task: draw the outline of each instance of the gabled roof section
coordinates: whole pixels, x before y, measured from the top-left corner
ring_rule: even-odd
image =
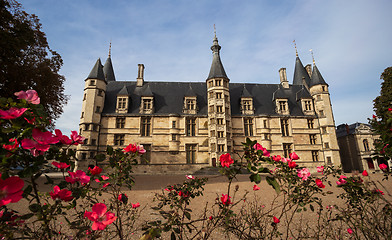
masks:
[[[118,95],[124,96],[128,96],[129,95],[126,85],[124,84],[123,88],[119,91],[117,95],[120,96]]]
[[[108,57],[103,68],[105,78],[107,82],[114,81],[116,81],[114,72],[112,64],[111,57]]]
[[[308,90],[307,89],[303,87],[303,88],[296,93],[296,100],[298,101],[302,99],[312,99],[312,97]]]
[[[152,92],[149,84],[147,84],[143,90],[142,89],[141,96],[146,97],[153,97],[154,95]]]
[[[325,85],[329,86],[328,85],[323,78],[316,65],[314,65],[313,68],[311,80],[309,87],[311,87],[317,85]]]
[[[102,80],[106,81],[105,80],[103,69],[103,66],[102,66],[100,58],[96,61],[96,62],[93,68],[87,78],[88,79],[95,79]]]
[[[293,81],[293,85],[303,85],[303,79],[305,79],[305,83],[309,86],[310,82],[310,78],[299,57],[297,55],[295,65]]]
[[[197,96],[195,92],[193,91],[192,86],[193,85],[189,85],[189,87],[187,91],[184,96],[187,97],[193,97]]]
[[[246,88],[244,84],[244,86],[241,94],[241,97],[246,98],[251,98],[252,96]]]
[[[213,52],[213,58],[209,74],[207,80],[213,78],[224,78],[228,79],[228,78],[225,72],[223,65],[221,61],[219,52],[221,48],[221,46],[219,46],[217,37],[215,35],[213,42],[213,46],[212,44],[211,49]]]
[[[288,99],[290,95],[291,93],[292,95],[292,91],[290,89],[280,88],[280,85],[279,85],[277,90],[273,93],[272,101],[276,100],[277,99]]]

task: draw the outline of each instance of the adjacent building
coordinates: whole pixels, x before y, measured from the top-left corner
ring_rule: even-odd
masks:
[[[279,70],[280,81],[276,83],[262,83],[260,78],[260,83],[236,83],[227,76],[220,57],[221,47],[215,35],[212,47],[212,62],[208,77],[200,82],[146,81],[144,74],[144,65],[139,63],[136,81],[118,81],[115,77],[110,54],[103,66],[99,58],[85,81],[81,115],[79,127],[80,134],[86,138],[85,144],[78,146],[79,165],[94,164],[93,156],[106,149],[107,144],[121,149],[130,143],[142,144],[147,152],[140,161],[139,172],[154,172],[158,171],[163,173],[195,170],[208,166],[216,166],[219,162],[219,156],[229,151],[235,158],[243,153],[242,144],[247,137],[257,141],[269,150],[272,154],[285,156],[294,151],[299,155],[301,164],[312,168],[323,164],[340,165],[340,159],[330,95],[328,86],[314,62],[304,67],[297,53],[292,84],[288,82],[285,67]]]

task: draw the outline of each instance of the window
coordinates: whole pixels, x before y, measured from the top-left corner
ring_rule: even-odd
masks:
[[[321,95],[317,95],[317,100],[320,101],[321,101]]]
[[[318,156],[318,151],[312,151],[312,158],[313,162],[315,162],[319,161]]]
[[[117,117],[116,120],[116,128],[124,128],[125,126],[125,118],[123,117]]]
[[[267,128],[267,120],[263,120],[264,129],[265,128]]]
[[[211,152],[215,152],[216,151],[216,147],[215,143],[212,143],[211,146]]]
[[[287,143],[283,143],[283,149],[285,158],[288,158],[290,153],[291,153],[292,150],[291,145],[293,144]]]
[[[86,99],[86,94],[85,92],[83,99],[84,102]]]
[[[265,140],[269,140],[270,138],[269,134],[268,133],[264,133],[264,138]]]
[[[309,111],[312,110],[312,102],[310,100],[306,100],[304,101],[305,111]]]
[[[216,132],[218,133],[218,138],[223,138],[224,137],[224,133],[225,132],[221,131]]]
[[[87,154],[86,153],[82,153],[82,160],[86,160],[87,156]]]
[[[96,139],[92,139],[91,141],[91,145],[96,145]]]
[[[282,112],[286,111],[286,101],[279,101],[279,111]]]
[[[177,141],[177,135],[176,134],[172,134],[172,136],[171,140],[173,141]]]
[[[215,131],[213,130],[211,131],[210,132],[211,137],[215,137]]]
[[[222,99],[222,93],[216,93],[216,98],[218,99]]]
[[[118,102],[117,107],[119,109],[126,109],[126,100],[128,99],[124,98],[118,98]]]
[[[95,84],[95,80],[91,80],[89,85],[92,86],[96,85]]]
[[[142,118],[141,119],[141,136],[150,136],[151,126],[151,118],[149,117],[144,117]]]
[[[209,106],[209,112],[214,112],[214,106]]]
[[[322,127],[322,133],[325,134],[327,133],[327,128],[326,127]]]
[[[322,110],[319,111],[319,116],[322,117],[324,117],[324,111]]]
[[[89,130],[89,125],[91,124],[86,124],[84,125],[85,129],[83,130],[87,131],[85,130]]]
[[[226,145],[222,144],[218,144],[218,152],[224,152],[224,146]]]
[[[195,101],[196,100],[188,100],[190,99],[186,100],[186,109],[191,110],[192,110],[196,109],[195,104],[196,106]]]
[[[93,131],[98,131],[98,124],[93,124]]]
[[[327,157],[327,163],[328,165],[332,165],[332,162],[331,157]]]
[[[152,108],[152,100],[150,99],[144,99],[143,102],[143,109],[146,109],[147,110]]]
[[[96,109],[95,113],[100,113],[100,106],[97,106]]]
[[[103,96],[103,90],[99,89],[98,92],[98,96]]]
[[[176,121],[172,121],[172,128],[176,128]]]
[[[316,144],[316,134],[310,134],[309,136],[310,144],[314,144],[312,145]]]
[[[217,86],[221,86],[222,83],[221,80],[215,80],[215,85]]]
[[[223,125],[223,118],[217,118],[217,124],[219,125]]]
[[[79,131],[79,135],[82,135],[82,128],[80,128]]]
[[[196,125],[196,121],[195,118],[187,118],[186,121],[186,136],[195,136]]]
[[[322,86],[322,91],[326,91],[326,87],[324,86]]]
[[[186,147],[186,159],[188,164],[192,164],[196,163],[196,144],[187,144]]]
[[[83,142],[83,144],[87,144],[88,143],[88,139],[86,137]]]
[[[244,121],[244,130],[245,136],[253,136],[253,120],[250,118],[245,118]]]
[[[288,119],[281,119],[281,130],[282,136],[289,136],[289,128]]]
[[[124,136],[125,138],[124,134],[115,134],[114,137],[114,145],[119,146],[125,145],[124,144]]]
[[[243,101],[242,100],[243,104],[242,108],[243,106],[243,110],[252,110],[251,107],[251,100],[244,100]]]
[[[222,113],[223,111],[223,106],[216,106],[217,110],[218,113]]]
[[[314,119],[307,119],[308,128],[311,129],[315,128],[314,127]]]
[[[369,151],[370,150],[369,147],[368,140],[366,139],[363,140],[364,149],[365,151]]]
[[[143,148],[144,148],[146,152],[141,156],[141,164],[145,164],[143,165],[150,163],[151,159],[151,145],[149,144],[143,144]]]
[[[81,118],[84,118],[84,112],[81,113]]]
[[[327,141],[325,144],[324,142],[324,147],[327,149],[329,149],[329,143]]]
[[[93,159],[94,157],[94,152],[90,152],[90,157],[88,158]]]
[[[213,87],[213,81],[212,80],[208,82],[208,86],[209,88]]]

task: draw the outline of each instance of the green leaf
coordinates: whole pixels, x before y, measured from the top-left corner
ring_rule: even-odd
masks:
[[[276,179],[273,177],[267,176],[266,179],[267,183],[272,186],[275,190],[277,194],[279,194],[281,190],[280,191],[280,186]]]
[[[96,161],[101,162],[105,160],[106,159],[106,155],[104,154],[99,154],[94,157],[96,160]]]
[[[256,174],[251,174],[249,178],[250,178],[251,182],[255,182],[257,184],[261,182],[261,177],[258,173]]]
[[[171,235],[171,240],[176,240],[176,237],[174,232],[172,232]]]
[[[107,154],[112,155],[113,153],[113,147],[109,146],[107,146]]]
[[[184,212],[184,214],[189,221],[191,218],[191,214],[188,212]]]
[[[43,176],[45,176],[47,181],[43,184],[54,184],[53,178],[52,180],[49,176],[45,175]]]
[[[39,212],[41,208],[40,205],[35,203],[36,204],[31,204],[29,207],[30,211],[32,211],[34,213],[38,212],[38,210]]]

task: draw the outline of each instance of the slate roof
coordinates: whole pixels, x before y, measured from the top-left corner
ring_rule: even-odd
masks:
[[[313,69],[311,80],[309,87],[311,87],[315,85],[319,85],[321,84],[325,85],[329,86],[328,85],[323,78],[316,65],[315,66],[314,64]]]
[[[368,126],[369,128],[373,129],[371,126],[371,125],[363,123],[355,122],[357,123],[349,124],[351,125],[345,124],[339,124],[341,125],[337,126],[336,133],[337,137],[340,137],[354,134],[357,128],[358,128],[362,125]]]
[[[209,74],[207,78],[207,79],[216,78],[228,78],[225,71],[222,63],[220,57],[219,52],[221,48],[221,46],[219,46],[217,37],[215,35],[215,37],[213,41],[213,45],[211,48],[211,49],[213,52],[213,58]]]
[[[310,85],[310,80],[311,82],[309,75],[303,65],[299,57],[297,55],[295,65],[293,81],[293,85],[303,85],[303,80],[304,78],[306,83],[309,87]]]
[[[183,115],[183,101],[191,85],[192,90],[197,98],[197,102],[198,112],[195,116],[207,116],[208,112],[207,105],[207,87],[205,82],[145,82],[144,87],[137,87],[135,81],[113,81],[108,83],[107,87],[103,114],[115,114],[117,95],[122,89],[125,86],[129,94],[130,100],[128,115],[140,115],[139,110],[141,101],[141,97],[149,89],[154,97],[154,113],[150,115]],[[255,110],[254,115],[259,115],[280,116],[275,111],[275,104],[273,100],[273,94],[278,88],[280,84],[258,84],[230,83],[229,86],[232,116],[242,116],[240,108],[240,102],[244,87],[252,97]],[[300,103],[296,99],[296,93],[303,88],[299,85],[290,85],[289,89],[283,91],[285,98],[287,98],[290,112],[290,116],[304,116]]]
[[[103,69],[103,67],[100,59],[98,59],[95,64],[93,68],[87,78],[88,79],[92,79],[105,80]]]
[[[108,57],[103,68],[104,75],[107,82],[112,81],[116,81],[116,80],[112,64],[111,58],[109,57]]]

